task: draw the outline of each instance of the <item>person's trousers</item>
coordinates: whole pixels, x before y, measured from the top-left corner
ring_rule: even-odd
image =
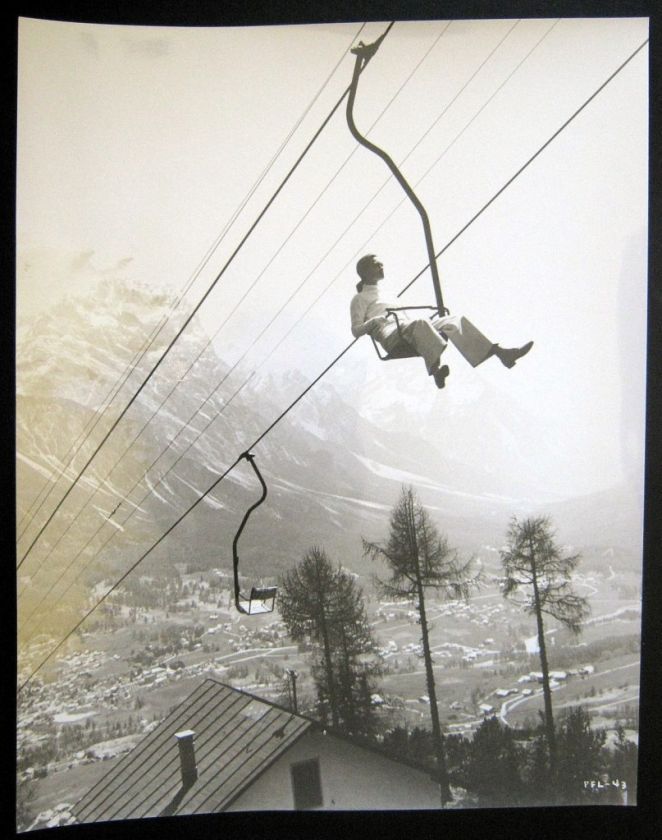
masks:
[[[446,347],[446,339],[450,340],[468,362],[475,368],[493,354],[494,343],[490,341],[464,316],[446,316],[433,320],[417,319],[401,325],[400,331],[396,330],[381,341],[385,350],[390,353],[396,345],[403,340],[412,346],[416,353],[424,359],[428,375],[438,370],[440,357]]]

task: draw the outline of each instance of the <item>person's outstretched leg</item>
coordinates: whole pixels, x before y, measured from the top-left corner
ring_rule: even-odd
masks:
[[[512,368],[517,360],[529,352],[534,343],[531,341],[519,348],[503,348],[487,339],[465,316],[448,316],[435,320],[434,326],[451,341],[470,364],[475,367],[494,355],[508,368]]]
[[[435,320],[434,327],[447,337],[470,364],[475,367],[494,354],[494,343],[487,339],[465,316],[447,316]]]
[[[449,369],[447,365],[440,366],[440,358],[446,347],[447,343],[430,322],[423,319],[417,319],[402,326],[400,334],[401,338],[408,342],[424,360],[428,374],[433,377],[438,388],[444,388],[445,380],[449,373]]]

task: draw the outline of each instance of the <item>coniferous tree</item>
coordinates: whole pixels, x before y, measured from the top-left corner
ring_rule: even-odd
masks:
[[[281,616],[293,640],[299,642],[309,639],[317,646],[320,662],[319,667],[326,678],[320,701],[323,708],[326,702],[330,710],[333,726],[339,726],[339,720],[334,671],[332,664],[332,629],[338,607],[336,600],[335,571],[323,550],[314,546],[305,555],[302,561],[283,576],[280,586],[279,601]]]
[[[469,746],[464,773],[464,784],[469,791],[478,795],[479,805],[484,806],[512,806],[521,804],[523,797],[523,786],[520,771],[522,757],[520,749],[515,745],[511,730],[502,726],[496,717],[491,717],[484,720],[476,731]]]
[[[547,759],[547,740],[545,732],[541,729],[533,741],[528,753],[528,760],[523,770],[526,776],[527,803],[531,805],[542,805],[549,804],[552,798],[552,780]]]
[[[569,710],[559,729],[557,741],[558,754],[557,759],[558,763],[555,784],[556,797],[561,803],[569,805],[586,803],[591,797],[591,787],[587,788],[585,783],[599,780],[606,768],[603,750],[606,740],[606,733],[604,729],[591,729],[589,712],[583,707],[579,706]]]
[[[575,634],[580,632],[582,623],[590,613],[587,600],[574,592],[571,585],[571,576],[579,561],[580,555],[564,555],[556,544],[549,519],[545,517],[529,518],[520,522],[513,516],[507,534],[507,547],[501,553],[505,577],[502,594],[536,618],[540,660],[543,677],[544,719],[551,767],[553,774],[556,766],[556,741],[552,705],[548,661],[545,637],[544,616],[551,616]]]
[[[332,665],[335,675],[336,697],[341,728],[352,734],[371,735],[375,733],[377,722],[372,697],[376,690],[376,678],[382,673],[373,656],[374,644],[372,634],[363,605],[358,603],[355,618],[347,622],[341,621],[334,627]]]
[[[617,737],[612,758],[610,771],[612,779],[624,782],[627,790],[627,801],[630,806],[636,804],[637,788],[638,745],[625,737],[625,728],[619,723],[615,729]]]
[[[389,536],[385,545],[364,541],[364,554],[374,559],[384,559],[390,571],[390,579],[377,581],[382,593],[389,596],[415,600],[419,617],[427,689],[430,705],[433,739],[435,747],[437,770],[442,805],[451,800],[437,701],[426,609],[426,590],[431,589],[444,598],[467,598],[476,578],[470,579],[470,562],[461,564],[445,538],[440,535],[411,487],[403,487],[400,498],[391,515]]]
[[[371,702],[375,679],[380,669],[368,659],[375,647],[363,600],[363,593],[353,577],[339,567],[333,567],[324,550],[314,546],[305,555],[301,562],[283,576],[281,583],[280,608],[281,615],[291,637],[296,641],[311,641],[314,649],[311,673],[316,686],[320,715],[325,722],[329,719],[332,725],[353,733],[370,733],[374,727],[374,712]]]

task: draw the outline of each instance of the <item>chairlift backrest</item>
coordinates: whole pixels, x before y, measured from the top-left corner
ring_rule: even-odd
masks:
[[[270,587],[252,587],[248,598],[240,594],[241,611],[249,615],[272,612],[274,609],[277,590],[276,586]]]

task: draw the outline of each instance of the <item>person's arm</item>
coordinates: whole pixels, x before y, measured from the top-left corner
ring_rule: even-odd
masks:
[[[350,306],[351,322],[351,331],[355,338],[359,337],[366,334],[370,334],[379,326],[385,322],[386,318],[381,316],[374,317],[364,321],[367,305],[357,295],[352,301]]]

